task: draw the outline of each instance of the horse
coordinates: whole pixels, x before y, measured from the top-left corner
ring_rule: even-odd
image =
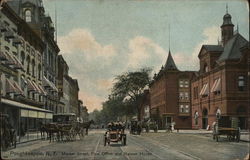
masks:
[[[86,130],[86,133],[84,134],[88,135],[88,130],[91,124],[94,124],[94,121],[93,120],[89,120],[91,121],[84,122],[80,124],[83,129],[86,128],[85,132]]]

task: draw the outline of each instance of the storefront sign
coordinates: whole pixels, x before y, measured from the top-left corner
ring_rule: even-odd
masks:
[[[46,113],[46,119],[52,119],[53,116],[52,113]]]
[[[38,112],[36,111],[31,111],[30,109],[29,113],[29,117],[36,118],[38,117]]]
[[[44,112],[38,112],[38,118],[45,118],[46,117]]]
[[[29,115],[28,114],[28,110],[25,110],[21,109],[21,117],[28,117]]]

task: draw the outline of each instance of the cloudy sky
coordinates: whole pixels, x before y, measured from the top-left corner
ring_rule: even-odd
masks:
[[[168,54],[169,46],[169,32],[170,34],[170,46],[172,54],[177,65],[180,70],[198,70],[198,60],[197,56],[202,44],[216,44],[220,38],[220,27],[222,23],[222,19],[226,11],[226,4],[228,4],[228,11],[232,16],[232,22],[239,27],[239,32],[248,40],[249,24],[248,14],[249,8],[246,1],[240,0],[229,1],[217,0],[212,1],[208,0],[114,0],[44,0],[45,10],[55,20],[55,8],[57,8],[58,43],[62,53],[70,68],[70,73],[73,78],[77,78],[80,88],[79,96],[90,111],[97,109],[101,109],[101,103],[106,100],[110,91],[114,77],[126,71],[132,71],[145,66],[153,68],[153,73],[158,71],[165,62]]]

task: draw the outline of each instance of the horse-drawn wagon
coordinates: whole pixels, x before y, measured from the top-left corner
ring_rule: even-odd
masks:
[[[140,122],[136,120],[132,120],[131,122],[130,129],[130,134],[136,134],[140,135],[141,131],[142,131],[142,127]]]
[[[214,122],[213,129],[213,139],[217,141],[218,142],[220,137],[224,135],[225,136],[227,136],[228,140],[231,141],[236,140],[234,141],[239,142],[240,140],[240,127],[239,129],[238,124],[239,122],[237,117],[222,116],[221,118],[220,113],[218,113],[216,114],[217,118],[216,122]]]

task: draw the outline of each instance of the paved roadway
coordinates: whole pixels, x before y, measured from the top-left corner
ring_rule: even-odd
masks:
[[[104,146],[103,137],[104,130],[97,130],[93,131],[90,131],[89,135],[84,137],[84,140],[79,140],[72,142],[65,142],[67,143],[57,142],[49,143],[48,141],[34,142],[30,144],[25,144],[18,146],[18,148],[10,150],[4,153],[5,158],[20,159],[34,159],[59,160],[63,159],[70,160],[68,159],[89,160],[103,160],[107,159],[112,160],[155,160],[178,159],[182,160],[187,159],[206,159],[210,160],[217,159],[243,159],[249,151],[249,144],[245,142],[239,142],[241,143],[223,141],[221,142],[214,142],[209,135],[180,134],[176,133],[155,133],[143,134],[140,136],[127,134],[127,145],[125,146],[115,143],[108,146]]]

